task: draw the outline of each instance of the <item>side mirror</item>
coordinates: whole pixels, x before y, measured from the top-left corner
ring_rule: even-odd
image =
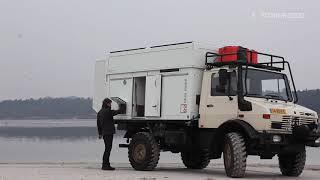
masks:
[[[252,103],[248,101],[245,100],[243,96],[238,96],[238,107],[240,111],[252,111]]]

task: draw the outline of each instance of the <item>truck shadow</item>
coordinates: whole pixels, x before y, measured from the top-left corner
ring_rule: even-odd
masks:
[[[194,175],[197,174],[200,176],[207,175],[209,179],[212,178],[227,178],[224,168],[220,168],[216,167],[213,168],[211,167],[201,170],[192,170],[185,168],[167,168],[161,167],[163,168],[158,168],[154,171],[162,171],[168,173],[182,173],[186,175],[190,174]],[[247,169],[245,178],[241,178],[244,179],[281,179],[286,179],[288,178],[283,176],[279,173],[269,172]]]
[[[153,171],[137,171],[130,167],[120,165],[120,166],[116,167],[116,171],[124,171],[128,173],[132,172],[132,176],[139,172],[143,173],[146,176],[155,175],[155,173],[159,175],[159,172],[161,175],[162,173],[165,178],[172,179],[172,177],[176,177],[181,176],[188,178],[192,177],[194,179],[215,180],[213,179],[230,179],[226,176],[224,168],[216,167],[209,167],[205,169],[201,170],[195,170],[189,169],[182,167],[158,167]],[[240,179],[246,180],[244,179],[298,179],[296,178],[291,178],[283,176],[282,176],[280,172],[279,173],[275,172],[271,172],[267,170],[266,171],[262,170],[255,170],[249,167],[250,168],[247,168],[245,177]],[[304,179],[307,177],[297,177],[300,179]],[[94,168],[88,168],[91,169],[96,169]],[[263,168],[265,167],[260,167]],[[234,178],[229,178],[232,179]]]
[[[150,176],[155,177],[160,176],[166,179],[179,179],[183,178],[190,179],[190,178],[195,179],[209,180],[222,179],[234,179],[232,178],[228,178],[225,173],[223,166],[210,166],[202,170],[198,170],[188,169],[178,164],[163,164],[159,166],[153,171],[136,171],[126,163],[122,163],[118,164],[114,164],[117,172],[118,170],[120,177],[122,173],[127,174],[132,174],[133,177],[138,176]],[[255,167],[257,166],[250,167],[249,165],[246,170],[246,174],[244,178],[239,178],[243,180],[248,179],[318,179],[318,174],[316,170],[310,169],[305,169],[305,172],[301,176],[297,177],[290,177],[282,176],[280,170],[275,167],[261,166]],[[94,165],[96,166],[84,167],[87,169],[100,169],[100,165]],[[109,171],[105,173],[110,173]]]

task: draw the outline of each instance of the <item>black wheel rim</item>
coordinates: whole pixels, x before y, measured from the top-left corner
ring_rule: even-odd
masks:
[[[146,157],[146,148],[144,144],[138,144],[134,147],[133,152],[133,157],[134,161],[140,163],[144,161]]]

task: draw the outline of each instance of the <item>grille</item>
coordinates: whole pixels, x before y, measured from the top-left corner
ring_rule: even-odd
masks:
[[[276,129],[281,129],[289,131],[292,131],[293,127],[302,125],[306,125],[311,124],[316,122],[316,118],[312,117],[294,116],[283,116],[281,122],[272,122],[272,127]]]

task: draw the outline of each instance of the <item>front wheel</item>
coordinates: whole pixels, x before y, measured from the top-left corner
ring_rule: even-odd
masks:
[[[136,134],[135,134],[130,142],[128,154],[130,163],[132,167],[136,170],[142,170],[146,171],[149,170],[153,170],[157,165],[159,160],[160,152],[159,146],[157,142],[153,136],[149,133],[145,132],[140,132]]]
[[[246,168],[246,160],[247,156],[245,143],[244,139],[241,134],[234,132],[226,134],[225,138],[223,151],[224,165],[227,176],[235,178],[239,178],[244,177]]]
[[[304,150],[298,153],[292,154],[279,154],[278,157],[279,161],[279,165],[282,175],[287,176],[291,176],[296,177],[300,175],[303,171],[305,165],[306,157],[306,153],[305,148]]]

